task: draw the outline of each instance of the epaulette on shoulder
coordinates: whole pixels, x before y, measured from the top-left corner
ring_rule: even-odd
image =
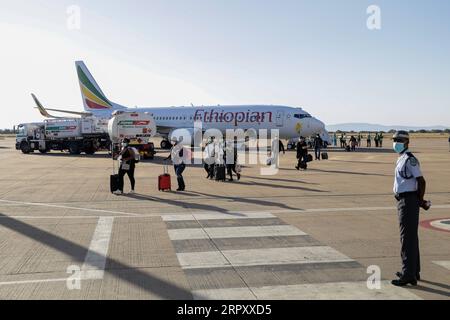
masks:
[[[413,166],[417,166],[419,163],[418,159],[410,152],[407,152],[408,157],[408,161],[409,160],[411,165]]]

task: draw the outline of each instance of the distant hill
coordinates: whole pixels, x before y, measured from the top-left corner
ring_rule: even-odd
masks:
[[[445,130],[450,128],[450,127],[440,126],[431,126],[427,127],[423,126],[412,126],[390,125],[384,125],[364,123],[345,123],[343,124],[327,125],[326,128],[329,131],[334,132],[339,130],[348,132],[349,131],[353,131],[357,132],[362,131],[364,132],[381,131],[387,132],[391,130],[405,130],[409,131],[412,130],[416,131],[421,130]]]

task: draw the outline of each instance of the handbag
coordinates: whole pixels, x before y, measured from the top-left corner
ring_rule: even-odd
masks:
[[[130,169],[130,164],[128,164],[124,162],[121,164],[121,169],[125,171],[131,170]]]

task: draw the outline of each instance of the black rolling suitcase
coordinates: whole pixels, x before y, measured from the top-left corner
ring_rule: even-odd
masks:
[[[322,153],[321,155],[322,157],[322,160],[328,160],[329,156],[328,158],[328,153],[324,152],[326,153]]]
[[[111,193],[115,192],[115,191],[119,190],[119,176],[118,174],[114,174],[110,176],[110,189]]]
[[[313,156],[310,154],[308,154],[307,157],[307,162],[312,162],[313,160]]]
[[[226,174],[225,165],[220,165],[222,164],[217,165],[217,163],[214,168],[214,177],[216,181],[225,181],[226,179]]]

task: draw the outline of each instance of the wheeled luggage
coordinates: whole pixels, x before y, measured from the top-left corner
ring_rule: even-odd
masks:
[[[111,193],[113,193],[119,190],[120,186],[120,179],[118,174],[114,174],[110,176],[110,189]]]
[[[326,153],[322,153],[321,155],[322,157],[322,160],[328,160],[329,156],[328,158],[328,153],[324,152]]]
[[[226,179],[226,172],[225,165],[220,164],[216,164],[214,168],[214,176],[216,181],[225,181]]]
[[[307,157],[307,162],[312,162],[313,160],[313,156],[310,154],[308,154]]]
[[[158,190],[161,191],[171,191],[171,177],[169,173],[168,172],[168,166],[166,165],[164,165],[164,173],[158,177]]]

